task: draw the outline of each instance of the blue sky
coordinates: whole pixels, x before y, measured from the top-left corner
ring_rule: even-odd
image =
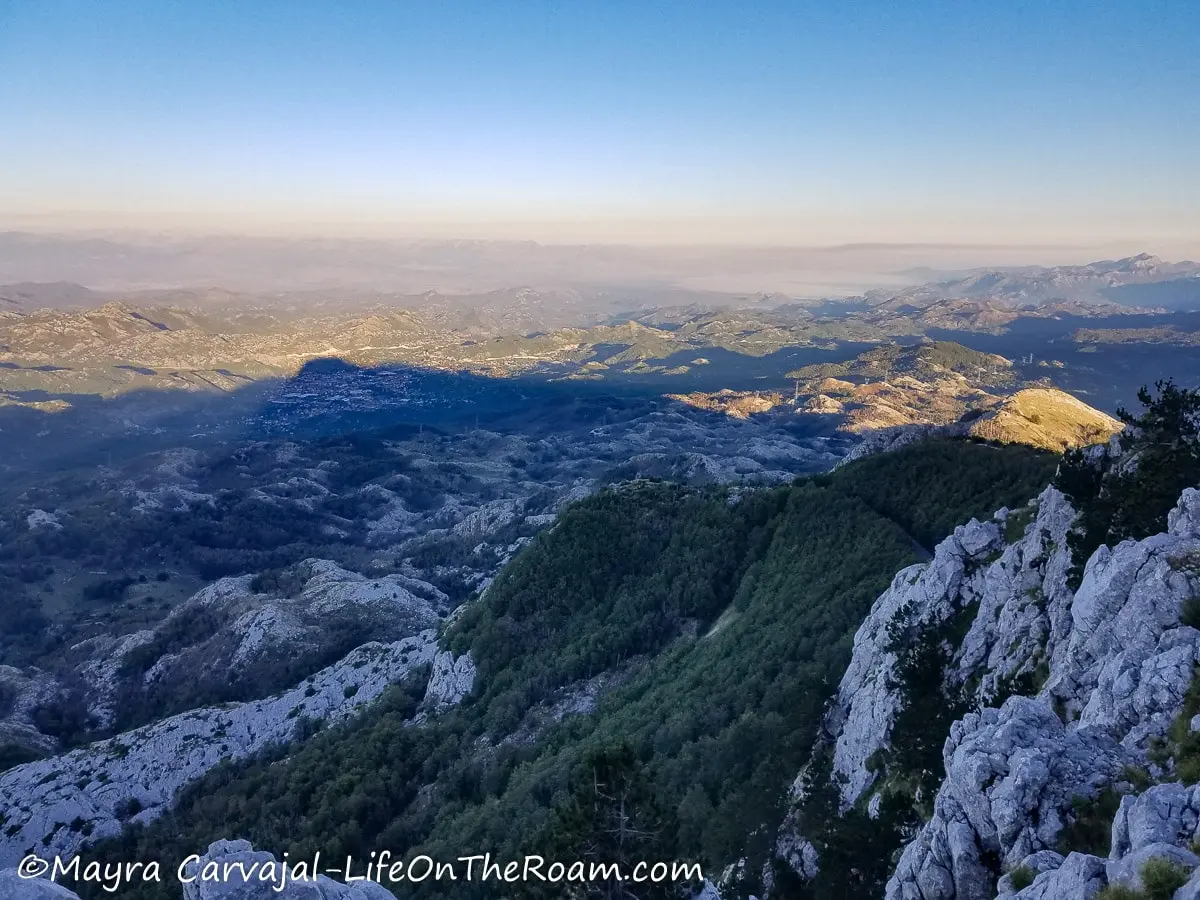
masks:
[[[0,222],[32,220],[278,228],[387,229],[552,239],[555,234],[602,240],[696,239],[815,243],[849,240],[1083,240],[1149,236],[1186,240],[1200,233],[1200,4],[1187,0],[762,2],[346,0],[319,2],[187,0],[0,1]]]

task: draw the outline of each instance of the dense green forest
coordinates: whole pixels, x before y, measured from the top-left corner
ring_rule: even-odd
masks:
[[[478,668],[475,692],[460,705],[419,728],[407,724],[420,702],[420,682],[399,685],[361,718],[250,762],[222,766],[184,792],[173,812],[149,826],[133,828],[96,849],[110,859],[179,859],[219,837],[243,837],[277,853],[367,856],[375,848],[451,859],[484,850],[502,856],[595,844],[583,832],[604,813],[584,802],[599,760],[616,765],[654,827],[642,858],[699,859],[709,872],[744,855],[758,873],[785,805],[787,786],[807,760],[827,703],[848,663],[854,632],[895,571],[916,561],[959,522],[1029,501],[1052,476],[1056,457],[1022,447],[940,439],[853,463],[833,472],[772,489],[686,488],[665,482],[637,482],[613,488],[568,507],[556,525],[533,540],[442,635],[443,646],[472,654]],[[170,885],[129,890],[130,898],[175,898]],[[460,882],[456,896],[472,896]]]

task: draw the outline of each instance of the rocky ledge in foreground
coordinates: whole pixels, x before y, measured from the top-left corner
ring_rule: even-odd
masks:
[[[826,720],[827,735],[815,755],[828,761],[826,770],[814,765],[797,779],[795,808],[779,833],[778,856],[803,881],[820,876],[833,825],[818,819],[810,800],[825,778],[839,799],[833,815],[874,820],[879,835],[898,835],[902,847],[884,891],[887,900],[1092,900],[1108,887],[1110,897],[1139,898],[1148,877],[1175,900],[1200,899],[1200,732],[1200,619],[1200,490],[1185,489],[1161,534],[1095,551],[1074,590],[1068,537],[1077,515],[1061,492],[1049,487],[1030,507],[963,525],[936,550],[933,561],[900,571],[857,633],[852,660]],[[906,769],[916,737],[928,742],[946,716],[949,733],[941,752],[944,780],[931,760],[924,771]],[[913,662],[940,674],[941,688],[927,686],[923,719],[914,725]]]
[[[199,860],[185,868],[180,886],[181,900],[395,900],[394,895],[377,883],[366,881],[343,885],[322,874],[308,880],[290,882],[280,881],[276,874],[279,868],[278,861],[270,853],[255,850],[247,840],[221,840],[212,843]],[[14,869],[0,870],[0,899],[5,900],[79,900],[78,895],[65,887],[42,878],[22,879]],[[180,877],[176,872],[165,871],[158,873],[161,882]],[[218,878],[223,873],[229,874],[227,879]],[[212,879],[205,876],[205,871],[213,874]]]

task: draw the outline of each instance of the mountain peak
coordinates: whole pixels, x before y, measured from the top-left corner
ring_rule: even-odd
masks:
[[[1147,253],[1142,253],[1134,256],[1125,258],[1118,261],[1118,267],[1129,271],[1142,272],[1151,271],[1163,265],[1163,261],[1157,256]]]

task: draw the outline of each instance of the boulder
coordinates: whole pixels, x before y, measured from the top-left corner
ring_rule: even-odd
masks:
[[[255,850],[247,840],[222,840],[212,843],[199,860],[185,869],[184,877],[194,879],[183,884],[182,900],[395,900],[395,896],[377,883],[366,881],[343,884],[322,875],[307,874],[307,880],[291,881],[279,889],[281,881],[274,877],[263,877],[261,873],[278,871],[279,863],[271,853]],[[206,870],[220,877],[209,880],[205,879]]]

